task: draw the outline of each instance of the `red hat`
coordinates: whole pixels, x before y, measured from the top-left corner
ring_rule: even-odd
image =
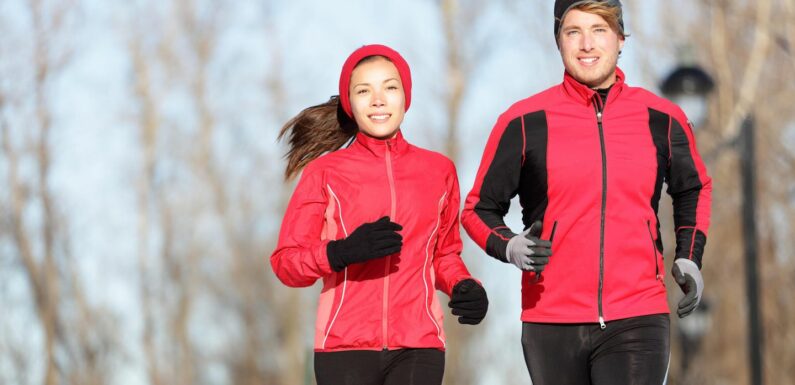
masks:
[[[358,63],[363,59],[370,56],[382,56],[388,58],[395,66],[400,76],[405,96],[405,110],[408,110],[411,100],[411,74],[408,64],[402,56],[396,51],[386,46],[375,44],[362,46],[351,54],[344,63],[340,76],[339,89],[340,104],[348,116],[353,118],[349,95],[349,88],[352,72]]]

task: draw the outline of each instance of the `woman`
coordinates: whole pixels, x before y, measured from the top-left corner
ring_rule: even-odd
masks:
[[[459,187],[453,163],[442,155],[413,146],[402,137],[400,125],[411,101],[411,79],[409,67],[399,53],[383,45],[368,45],[355,50],[344,63],[339,82],[339,97],[333,97],[326,103],[306,109],[282,127],[280,137],[289,136],[287,179],[304,169],[283,220],[278,245],[271,257],[272,269],[283,283],[292,287],[311,286],[318,278],[323,280],[315,330],[315,373],[318,384],[441,384],[444,368],[445,337],[442,320],[443,314],[433,288],[439,289],[451,297],[450,306],[463,324],[477,324],[484,318],[488,305],[486,291],[469,273],[460,257],[462,246],[459,231]],[[334,151],[352,139],[346,148]]]

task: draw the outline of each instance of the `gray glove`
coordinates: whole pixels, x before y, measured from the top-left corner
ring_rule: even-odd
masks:
[[[686,296],[679,301],[677,313],[679,317],[683,318],[692,313],[701,301],[704,285],[702,276],[695,262],[684,258],[680,258],[675,260],[672,270],[673,277]]]
[[[513,237],[509,240],[506,250],[507,261],[513,264],[523,271],[533,271],[539,274],[542,272],[549,261],[549,258],[552,254],[550,241],[540,239],[542,228],[542,221],[537,221],[525,231],[520,234]]]

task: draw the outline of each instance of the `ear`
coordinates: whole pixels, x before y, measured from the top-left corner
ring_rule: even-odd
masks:
[[[619,52],[623,51],[623,49],[625,41],[625,37],[623,36],[619,36]]]

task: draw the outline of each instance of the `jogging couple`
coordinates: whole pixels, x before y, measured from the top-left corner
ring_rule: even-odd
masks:
[[[562,83],[514,104],[498,118],[486,143],[477,176],[465,202],[460,221],[470,237],[492,257],[522,270],[522,343],[525,361],[533,384],[660,384],[666,382],[669,357],[669,320],[661,235],[657,213],[663,182],[672,198],[677,249],[672,274],[685,294],[676,311],[683,318],[698,306],[704,286],[700,272],[710,215],[711,181],[698,154],[688,119],[678,106],[643,89],[627,85],[617,62],[626,38],[620,0],[589,1],[555,0],[554,34],[565,69]],[[459,228],[460,192],[454,164],[446,157],[407,143],[400,126],[412,100],[410,67],[399,53],[383,45],[366,45],[353,52],[344,63],[339,80],[339,95],[320,105],[307,108],[285,124],[279,136],[289,139],[287,179],[302,172],[283,220],[278,244],[270,259],[275,274],[289,287],[306,287],[322,279],[315,329],[315,374],[318,385],[336,384],[441,384],[444,370],[443,307],[434,292],[439,289],[450,297],[448,305],[461,324],[479,324],[487,314],[488,300],[483,284],[471,276],[461,258],[462,243]],[[524,229],[515,232],[503,223],[512,197],[519,195]]]

